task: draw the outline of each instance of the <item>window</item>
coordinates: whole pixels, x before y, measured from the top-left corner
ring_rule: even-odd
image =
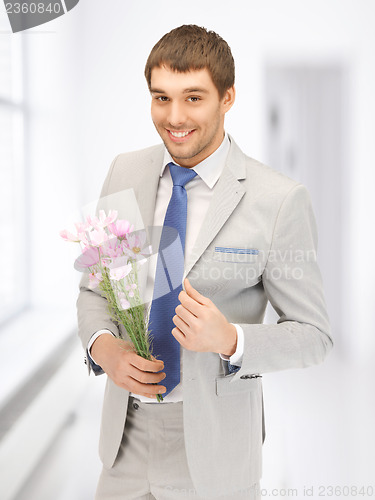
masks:
[[[310,193],[317,221],[319,237],[318,260],[324,279],[325,293],[333,331],[342,331],[343,306],[340,293],[342,289],[347,265],[343,260],[343,249],[345,245],[342,221],[349,219],[342,210],[347,210],[349,198],[346,194],[346,203],[343,202],[348,183],[346,158],[348,158],[348,101],[349,103],[348,68],[341,61],[317,64],[304,61],[302,64],[269,64],[266,69],[265,80],[266,100],[268,120],[266,132],[268,163],[279,170],[306,185]]]
[[[9,24],[6,16],[0,16],[0,23],[0,256],[1,264],[0,287],[0,324],[8,319],[26,307],[28,299],[27,254],[27,205],[25,185],[24,150],[24,128],[26,113],[22,84],[22,36],[8,32]]]

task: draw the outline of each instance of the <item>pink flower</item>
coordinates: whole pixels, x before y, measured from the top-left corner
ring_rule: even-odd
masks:
[[[125,287],[128,292],[129,297],[134,297],[134,291],[137,287],[137,285],[135,284],[131,284],[129,285],[129,284],[125,286],[127,287]]]
[[[123,250],[121,246],[121,242],[115,237],[112,237],[106,241],[105,245],[103,245],[100,249],[102,255],[107,256],[112,258],[116,258],[122,256],[123,254]]]
[[[127,235],[126,240],[123,245],[124,253],[133,259],[138,259],[141,257],[149,256],[152,251],[150,246],[145,247],[146,239],[146,235],[145,231],[137,231]]]
[[[133,226],[132,225],[131,227],[129,222],[125,220],[118,220],[114,223],[108,224],[108,228],[110,232],[119,238],[124,238],[129,232],[133,230]]]
[[[88,246],[89,244],[87,240],[85,228],[84,230],[84,224],[80,223],[76,223],[75,226],[77,231],[76,234],[67,230],[60,231],[60,236],[67,241],[75,242],[83,244],[84,246]]]
[[[85,245],[83,246],[88,246],[89,244],[88,240],[87,239],[87,235],[88,225],[85,223],[84,223],[78,222],[80,223],[75,223],[75,227],[77,232],[77,237],[81,244]]]
[[[79,242],[81,241],[77,234],[76,235],[72,233],[67,230],[61,230],[59,234],[64,240],[72,242]]]
[[[76,259],[75,264],[75,268],[79,270],[80,270],[96,265],[99,261],[100,259],[99,252],[98,248],[90,246],[83,250],[82,254]]]
[[[101,246],[104,242],[108,241],[108,236],[105,230],[101,228],[100,228],[92,230],[89,234],[88,232],[88,238],[91,244],[92,245],[97,246]]]
[[[109,275],[111,280],[119,281],[125,277],[130,273],[132,269],[132,265],[131,264],[127,264],[127,265],[110,269],[110,271]]]
[[[74,224],[76,228],[78,234],[81,233],[86,232],[84,231],[88,230],[88,224],[86,223],[79,222]]]
[[[102,266],[109,268],[112,263],[112,259],[108,258],[102,258],[101,261]]]
[[[107,217],[104,211],[105,210],[100,210],[99,213],[100,224],[103,228],[114,222],[117,217],[118,213],[116,210],[110,210],[108,215]]]
[[[130,307],[130,303],[129,302],[126,298],[126,295],[122,292],[121,291],[118,295],[118,300],[120,303],[122,309],[127,309]]]
[[[100,210],[99,213],[99,219],[97,216],[93,216],[87,215],[86,220],[88,225],[91,226],[96,229],[100,228],[104,228],[108,226],[110,224],[114,222],[117,217],[118,213],[116,210],[110,210],[108,215],[107,217],[104,210]]]
[[[103,279],[102,278],[102,274],[99,272],[95,273],[90,273],[89,276],[89,288],[94,289],[92,288],[96,288]]]
[[[96,216],[87,215],[86,220],[86,222],[88,227],[96,228],[98,226],[99,220]]]

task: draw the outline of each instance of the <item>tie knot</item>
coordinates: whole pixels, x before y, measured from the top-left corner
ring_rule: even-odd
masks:
[[[174,186],[181,186],[183,187],[194,178],[197,174],[194,170],[187,168],[179,166],[171,162],[170,164],[169,162],[169,167]]]

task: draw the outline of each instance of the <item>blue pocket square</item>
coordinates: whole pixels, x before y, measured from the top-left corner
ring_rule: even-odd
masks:
[[[251,255],[257,255],[259,254],[259,250],[254,248],[246,248],[226,247],[215,247],[215,252],[226,253],[242,254]]]

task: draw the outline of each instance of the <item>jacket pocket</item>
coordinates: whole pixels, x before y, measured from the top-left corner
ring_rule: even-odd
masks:
[[[261,382],[261,378],[250,378],[240,379],[233,381],[234,374],[231,375],[216,377],[216,395],[220,397],[245,392],[250,392],[255,391],[260,388]]]

